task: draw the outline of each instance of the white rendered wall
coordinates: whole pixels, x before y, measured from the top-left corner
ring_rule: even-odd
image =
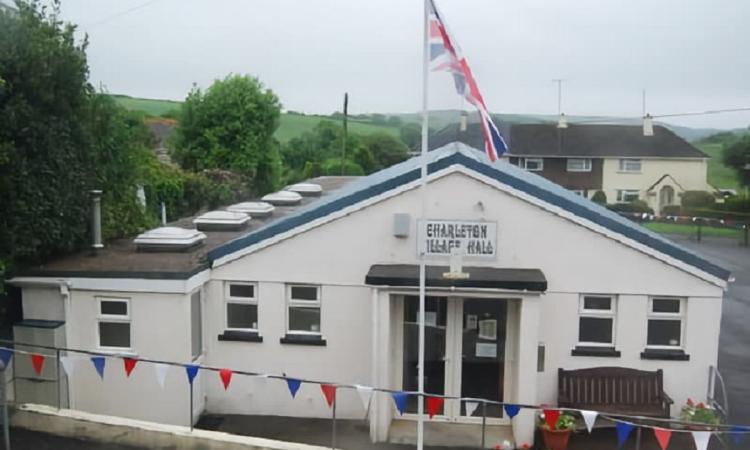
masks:
[[[58,287],[29,287],[27,286],[22,288],[22,307],[24,319],[59,321],[64,321],[65,318],[63,298]]]
[[[631,189],[640,191],[640,199],[647,201],[646,191],[664,175],[671,175],[682,188],[675,186],[674,204],[680,204],[681,198],[677,193],[690,190],[710,191],[714,190],[707,182],[707,159],[641,159],[642,169],[640,173],[621,172],[619,168],[619,158],[606,158],[603,165],[602,188],[606,195],[608,203],[615,203],[617,199],[617,190]]]

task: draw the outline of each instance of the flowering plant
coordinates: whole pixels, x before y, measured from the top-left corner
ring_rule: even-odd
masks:
[[[699,423],[711,425],[717,425],[721,423],[721,418],[717,411],[701,402],[696,404],[692,399],[688,398],[686,404],[681,408],[680,419],[687,422]]]

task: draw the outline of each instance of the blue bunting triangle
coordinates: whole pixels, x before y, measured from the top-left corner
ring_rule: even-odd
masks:
[[[90,358],[95,368],[101,379],[105,378],[104,377],[104,372],[106,361],[104,357],[99,356],[95,356]]]
[[[397,409],[402,416],[406,408],[408,394],[403,392],[394,392],[391,394]]]
[[[190,365],[185,365],[186,373],[188,379],[188,383],[192,385],[194,380],[198,373],[198,371],[200,367],[199,365],[192,364]]]
[[[519,412],[520,410],[520,406],[511,404],[504,404],[504,409],[506,413],[511,419],[515,417]]]
[[[618,449],[621,448],[634,428],[634,425],[626,423],[620,422],[616,422],[616,429],[618,440]]]
[[[9,349],[5,348],[0,348],[0,359],[4,365],[5,368],[7,368],[11,359],[13,355],[13,351]]]
[[[740,444],[744,437],[744,432],[750,431],[750,428],[737,425],[730,428],[730,435],[734,443],[738,445]]]
[[[293,399],[296,395],[301,385],[301,381],[297,379],[287,378],[286,380],[290,393]]]

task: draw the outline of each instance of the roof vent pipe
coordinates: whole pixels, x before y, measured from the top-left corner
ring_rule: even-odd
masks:
[[[92,234],[92,250],[95,255],[99,249],[103,248],[102,240],[101,219],[101,200],[102,190],[91,190],[90,193],[92,201],[92,220],[91,224]]]

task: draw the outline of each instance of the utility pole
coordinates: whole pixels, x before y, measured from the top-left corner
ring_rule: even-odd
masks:
[[[343,112],[343,128],[342,147],[341,170],[341,175],[344,176],[345,167],[347,144],[347,138],[348,130],[347,126],[348,110],[348,93],[345,93],[344,97]]]

